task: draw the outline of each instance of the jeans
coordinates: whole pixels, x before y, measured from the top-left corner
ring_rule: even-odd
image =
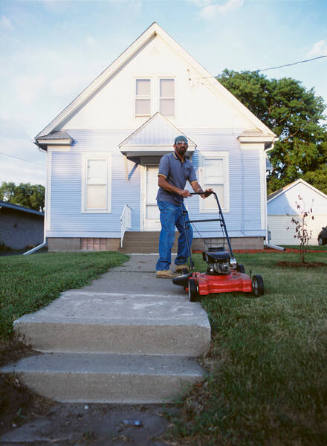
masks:
[[[193,235],[193,231],[189,222],[188,224],[189,219],[188,214],[184,205],[175,205],[169,202],[163,201],[158,201],[158,206],[160,210],[161,231],[159,241],[159,258],[156,266],[156,270],[167,270],[170,268],[171,260],[171,250],[173,246],[175,237],[175,225],[180,233],[178,240],[178,249],[177,256],[175,260],[175,264],[178,265],[186,264],[187,260],[191,253],[190,253]],[[186,224],[186,231],[185,228],[185,222]]]

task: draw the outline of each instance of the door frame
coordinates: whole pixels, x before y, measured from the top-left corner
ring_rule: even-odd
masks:
[[[145,232],[147,231],[151,232],[152,231],[160,231],[161,228],[160,223],[160,219],[155,221],[159,223],[159,224],[158,228],[145,228],[146,206],[146,176],[147,168],[150,167],[159,167],[159,164],[155,163],[150,163],[145,165],[141,165],[141,170],[140,199],[140,227],[141,231]]]

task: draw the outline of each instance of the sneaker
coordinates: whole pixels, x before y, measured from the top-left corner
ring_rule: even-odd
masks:
[[[175,272],[181,273],[185,273],[189,272],[189,266],[186,264],[182,264],[180,265],[176,265]]]
[[[156,277],[159,278],[172,279],[176,277],[176,274],[174,273],[170,270],[158,270],[156,273]]]

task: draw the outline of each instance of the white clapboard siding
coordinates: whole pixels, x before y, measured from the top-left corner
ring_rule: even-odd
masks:
[[[295,233],[295,226],[292,222],[292,217],[283,215],[283,216],[272,215],[268,217],[268,229],[271,238],[270,242],[273,244],[282,245],[296,245],[300,244],[299,239],[294,237]],[[306,219],[307,224],[307,228],[311,236],[309,241],[309,245],[318,245],[318,235],[322,228],[322,227],[327,225],[327,215],[318,215],[314,217],[314,220]],[[293,216],[296,218],[298,216]]]
[[[132,210],[132,231],[140,231],[140,212],[141,204],[140,167],[129,161],[119,152],[118,144],[126,137],[126,133],[105,131],[79,131],[69,130],[75,142],[69,152],[53,152],[52,157],[51,203],[51,218],[49,236],[102,237],[118,237],[120,232],[120,216],[126,203]],[[236,138],[232,136],[221,135],[219,132],[207,134],[202,129],[202,133],[196,132],[189,132],[189,137],[195,140],[198,146],[192,160],[197,173],[201,164],[201,152],[228,152],[229,168],[229,204],[228,211],[224,214],[227,226],[231,236],[239,237],[244,236],[264,236],[266,230],[262,227],[260,201],[260,149],[241,149]],[[111,198],[111,213],[81,213],[82,173],[82,163],[83,155],[100,152],[111,153],[112,169]],[[219,212],[200,213],[200,197],[194,197],[184,200],[193,218],[198,219],[215,218]],[[216,222],[195,225],[203,237],[212,236],[220,229],[220,225]]]
[[[139,230],[140,212],[140,180],[139,169],[132,171],[134,164],[126,160],[118,148],[118,143],[126,137],[126,133],[118,132],[69,131],[76,142],[69,152],[53,152],[52,158],[51,205],[51,219],[49,236],[56,237],[64,236],[87,237],[120,237],[120,217],[125,204],[129,205],[132,210],[132,225],[134,230]],[[111,191],[111,213],[94,213],[81,212],[82,188],[82,159],[85,154],[100,153],[110,153],[112,162]]]

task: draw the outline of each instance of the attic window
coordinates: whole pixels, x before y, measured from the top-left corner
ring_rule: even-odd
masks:
[[[136,79],[136,89],[135,112],[135,116],[151,116],[151,83],[150,79]]]
[[[160,113],[165,116],[175,116],[175,79],[160,79]]]

